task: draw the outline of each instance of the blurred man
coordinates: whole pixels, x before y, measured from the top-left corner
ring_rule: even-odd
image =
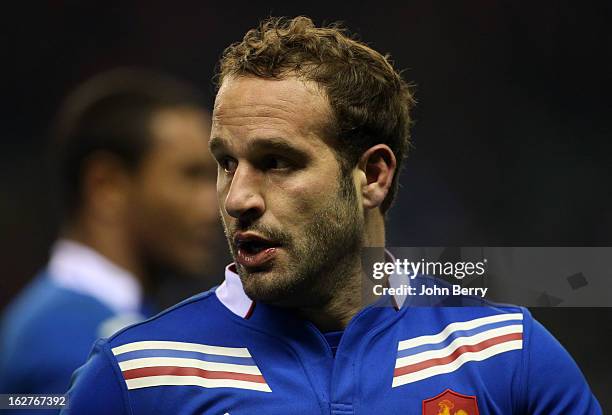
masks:
[[[216,166],[208,150],[210,118],[194,91],[177,81],[146,72],[124,69],[101,75],[87,82],[69,97],[59,117],[55,147],[63,190],[65,219],[60,238],[54,245],[48,266],[6,310],[0,335],[0,393],[62,393],[67,390],[72,372],[85,361],[95,339],[109,336],[119,328],[150,316],[156,307],[149,299],[156,288],[159,274],[200,275],[214,266],[218,250],[220,229],[215,188]]]
[[[290,20],[272,19],[247,33],[242,42],[229,46],[222,58],[209,147],[218,163],[217,192],[226,233],[235,262],[226,269],[226,281],[215,290],[196,296],[141,325],[133,326],[105,340],[98,341],[87,364],[80,369],[69,393],[72,414],[313,414],[438,414],[444,405],[454,413],[479,414],[596,414],[601,412],[578,368],[559,344],[523,308],[511,306],[451,307],[398,307],[394,297],[387,296],[363,307],[362,294],[361,248],[385,246],[384,219],[396,193],[400,166],[408,147],[412,95],[409,88],[385,57],[334,27],[318,28],[306,17]]]

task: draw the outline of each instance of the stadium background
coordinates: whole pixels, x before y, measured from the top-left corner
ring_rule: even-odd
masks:
[[[414,82],[419,103],[415,113],[414,146],[405,167],[399,199],[389,218],[388,237],[390,246],[612,246],[612,156],[611,99],[612,53],[611,4],[605,1],[584,3],[561,1],[468,1],[458,2],[405,1],[401,4],[344,2],[300,5],[277,1],[247,3],[191,1],[156,3],[137,1],[119,5],[102,2],[51,1],[5,7],[2,16],[2,151],[0,155],[0,309],[4,306],[46,261],[49,247],[57,232],[58,216],[56,194],[45,170],[48,126],[65,93],[92,74],[119,65],[140,65],[162,70],[195,83],[207,94],[210,106],[215,93],[211,80],[216,62],[224,47],[240,39],[245,31],[266,15],[308,15],[318,23],[340,20],[378,51],[391,53],[397,67],[405,69],[405,78]],[[581,367],[604,408],[612,408],[611,308],[544,308],[531,310],[569,350]]]

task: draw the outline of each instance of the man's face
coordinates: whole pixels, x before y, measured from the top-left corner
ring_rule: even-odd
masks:
[[[343,274],[354,271],[362,241],[363,217],[352,175],[342,173],[333,149],[326,143],[323,130],[330,117],[331,109],[326,99],[312,84],[290,77],[283,80],[269,80],[253,77],[232,77],[225,80],[217,95],[214,109],[210,148],[218,164],[217,193],[227,239],[246,293],[253,299],[281,305],[302,306],[323,302],[341,282]]]
[[[217,210],[215,185],[216,165],[207,148],[210,129],[209,119],[205,113],[192,108],[176,108],[159,111],[153,115],[150,125],[152,136],[151,146],[134,177],[131,195],[131,224],[134,228],[131,233],[144,260],[150,265],[164,267],[177,272],[193,274],[200,273],[213,262],[217,254],[221,231]]]

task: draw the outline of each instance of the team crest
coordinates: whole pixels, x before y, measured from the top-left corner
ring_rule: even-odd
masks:
[[[423,401],[423,415],[479,415],[476,396],[469,396],[458,393],[448,389],[440,394],[432,398]]]

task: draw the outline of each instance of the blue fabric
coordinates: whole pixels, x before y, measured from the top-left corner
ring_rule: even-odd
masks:
[[[525,357],[526,361],[528,379],[558,379],[559,385],[550,384],[540,381],[522,385],[524,389],[526,406],[526,413],[541,414],[567,414],[571,413],[598,414],[602,412],[598,404],[594,401],[590,392],[584,385],[584,380],[577,365],[566,351],[552,335],[538,321],[533,321],[532,332],[530,341],[531,345],[528,353]]]
[[[0,393],[65,393],[69,386],[72,373],[85,362],[98,335],[100,324],[115,315],[113,311],[94,298],[57,286],[46,273],[41,273],[29,285],[8,307],[3,315],[0,331]],[[20,410],[13,413],[24,415],[28,413],[41,415],[58,411],[35,410],[31,412]]]
[[[194,297],[146,321],[123,330],[108,339],[98,341],[87,363],[76,373],[69,394],[72,405],[62,413],[95,415],[185,414],[240,415],[251,414],[282,415],[289,414],[422,414],[424,401],[439,395],[448,389],[476,400],[479,414],[580,415],[601,414],[601,410],[579,369],[564,349],[523,307],[490,305],[475,307],[405,307],[398,311],[390,307],[366,307],[354,317],[344,331],[334,358],[330,347],[339,335],[325,336],[313,325],[280,308],[258,304],[250,318],[244,319],[235,315],[221,304],[213,291]],[[510,313],[522,315],[522,348],[465,363],[455,370],[429,377],[400,386],[392,386],[400,341],[438,334],[449,324],[487,317],[503,316]],[[237,383],[232,386],[211,383],[205,385],[170,385],[164,377],[155,377],[159,368],[148,368],[150,374],[135,374],[131,366],[122,372],[120,364],[141,364],[138,359],[118,362],[122,349],[145,345],[144,341],[179,342],[189,348],[225,347],[247,351],[271,391],[246,389]],[[133,383],[134,377],[161,383],[153,385]]]
[[[114,367],[110,360],[109,353],[104,340],[98,340],[94,345],[90,358],[85,366],[78,369],[73,375],[80,379],[79,385],[73,385],[70,393],[74,396],[89,396],[88,403],[77,399],[69,402],[70,413],[84,415],[98,413],[118,415],[126,414],[125,409],[127,404],[123,382],[114,371]],[[97,394],[89,388],[94,386],[104,393]],[[107,399],[112,396],[112,399]]]
[[[343,331],[333,331],[335,332],[330,332],[324,333],[324,336],[326,340],[332,351],[332,354],[335,356],[342,337]]]

